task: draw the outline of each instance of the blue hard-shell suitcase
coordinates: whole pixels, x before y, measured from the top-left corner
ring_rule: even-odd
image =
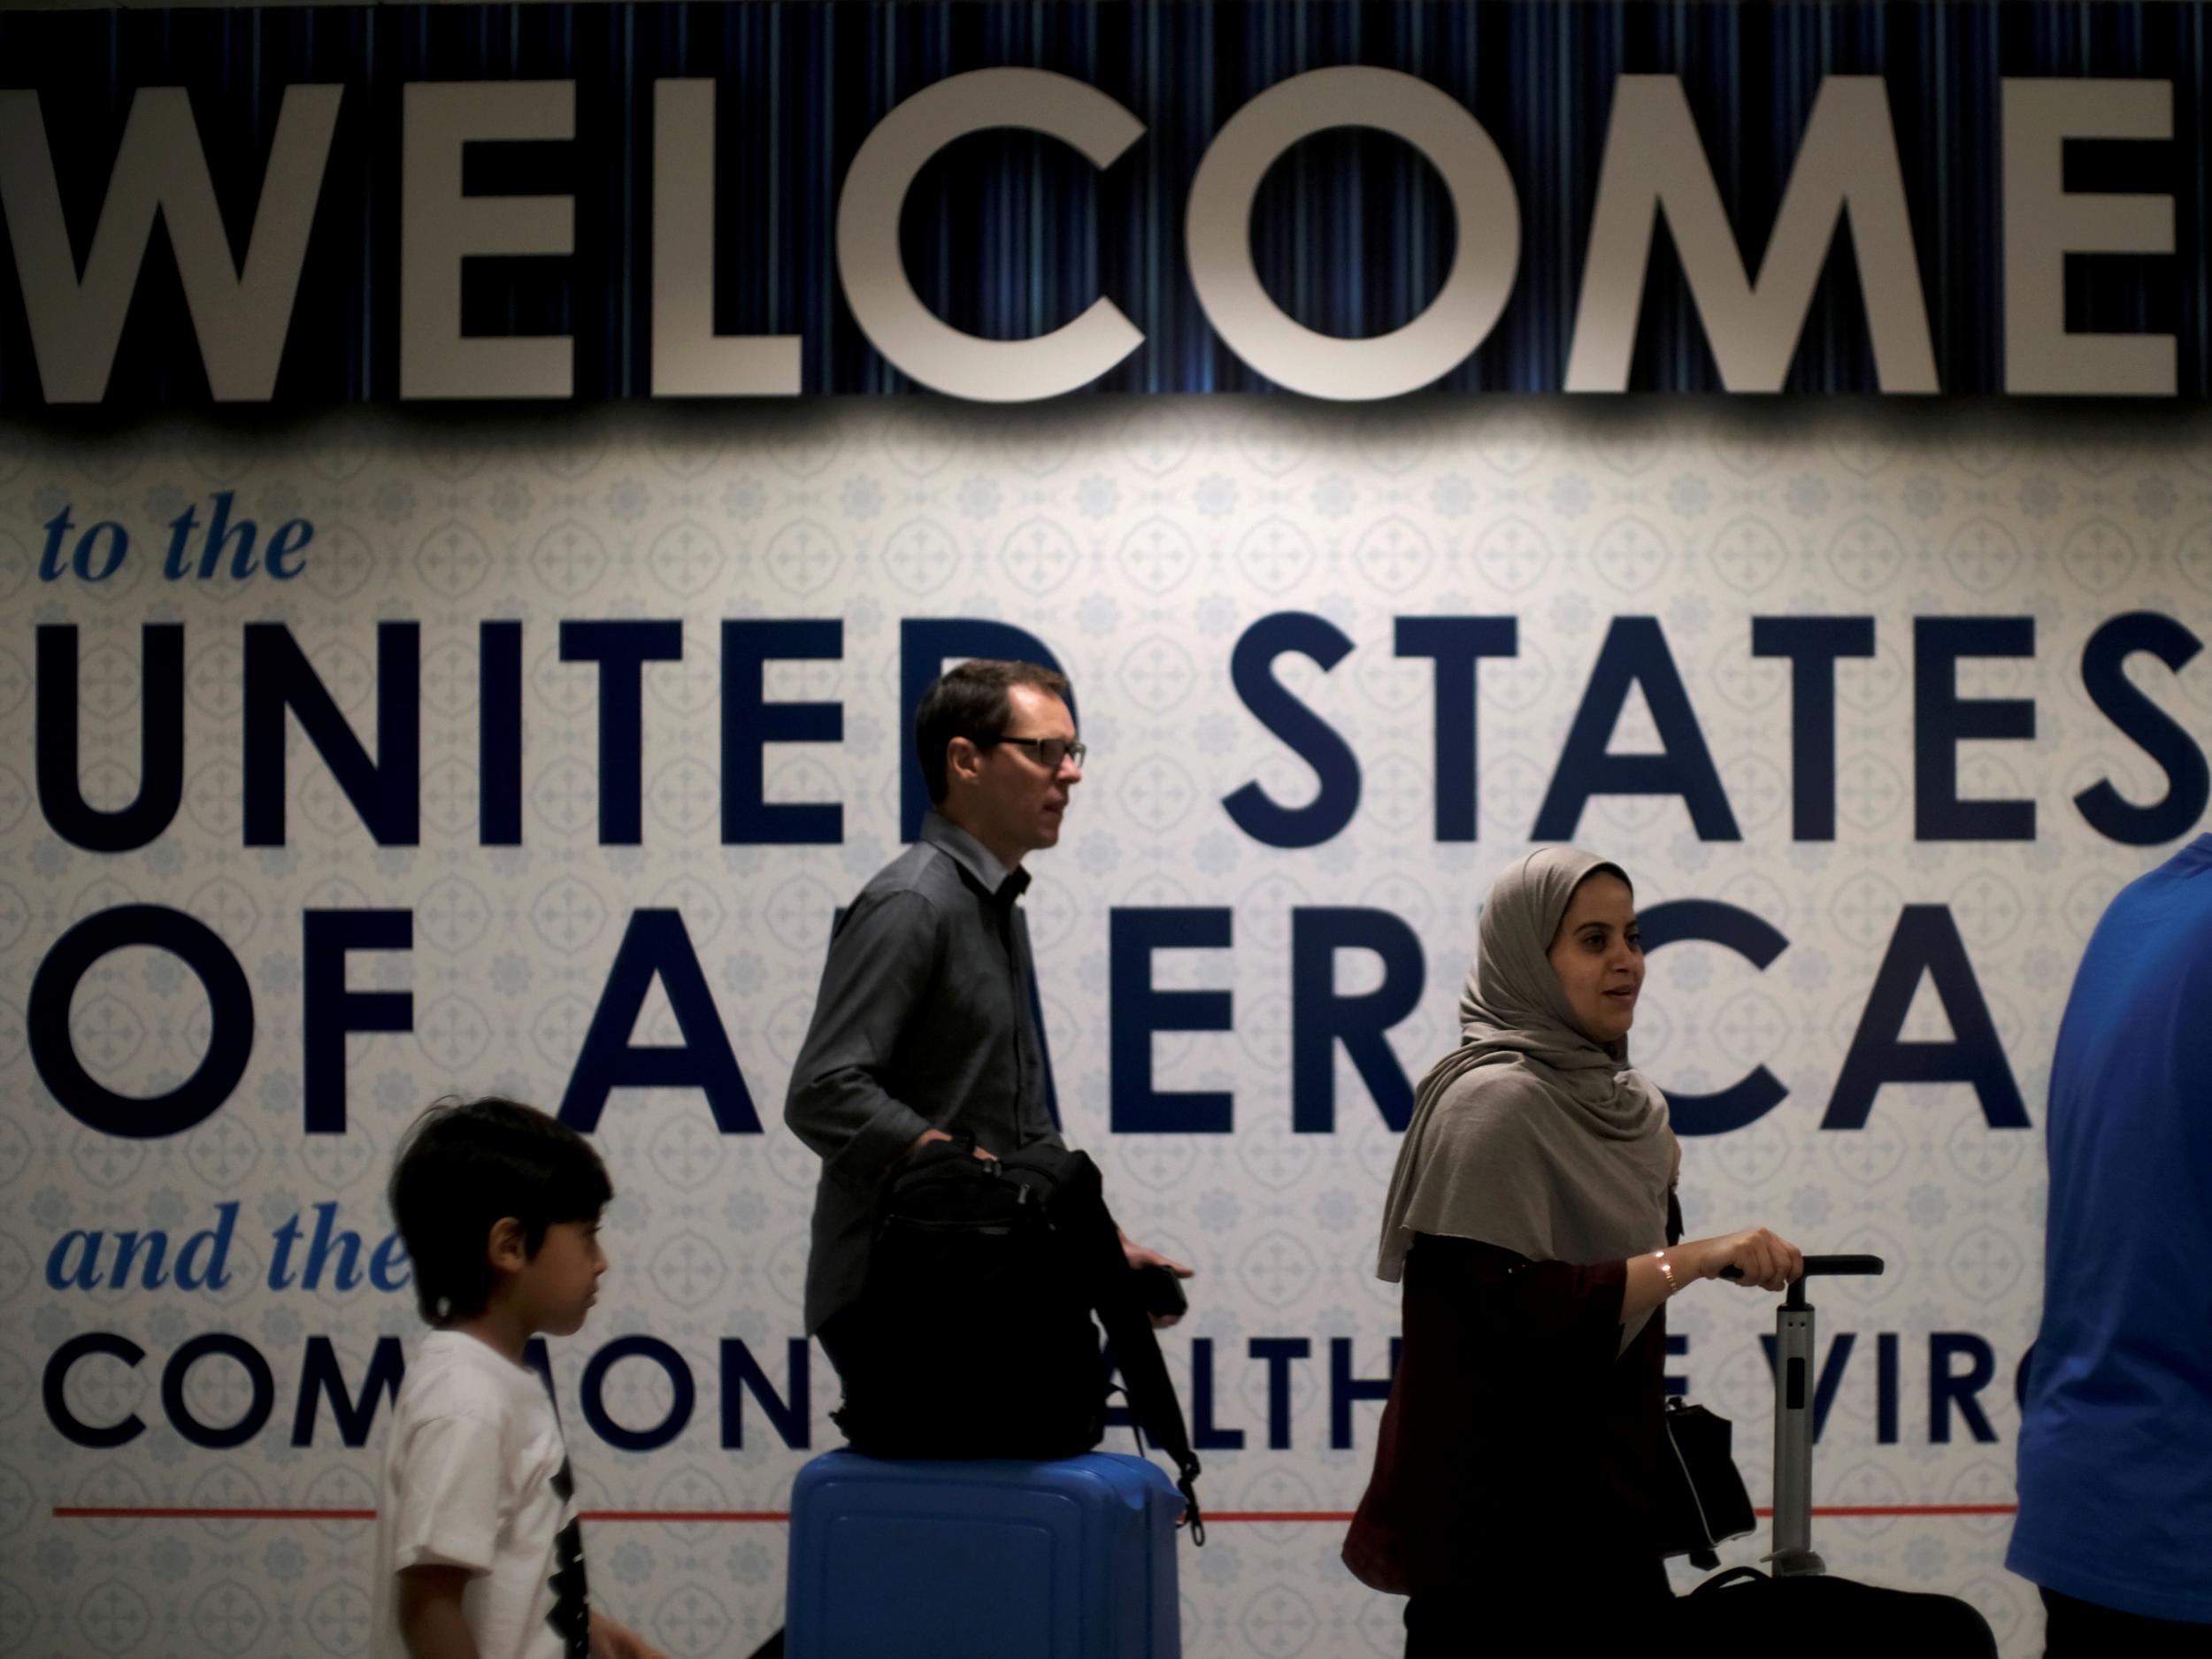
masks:
[[[811,1460],[794,1483],[785,1641],[787,1659],[1180,1659],[1175,1527],[1183,1500],[1165,1472],[1140,1457],[1095,1453],[1051,1462],[879,1460],[841,1449]]]

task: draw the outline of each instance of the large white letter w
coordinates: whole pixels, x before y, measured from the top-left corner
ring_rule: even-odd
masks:
[[[52,157],[36,91],[0,91],[0,210],[4,210],[44,396],[50,403],[97,403],[104,396],[157,211],[165,222],[211,388],[217,401],[266,401],[273,394],[343,88],[336,84],[287,87],[242,270],[236,270],[185,88],[141,88],[135,94],[81,281],[65,223]]]

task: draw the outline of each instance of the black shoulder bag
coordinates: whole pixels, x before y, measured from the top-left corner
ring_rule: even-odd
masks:
[[[1662,1556],[1686,1555],[1694,1566],[1709,1572],[1718,1566],[1717,1545],[1755,1531],[1755,1517],[1747,1489],[1732,1459],[1732,1424],[1708,1409],[1671,1396],[1664,1409],[1658,1509]],[[1677,1191],[1669,1189],[1665,1240],[1670,1248],[1678,1243],[1686,1229]]]
[[[1687,1555],[1693,1565],[1709,1572],[1718,1566],[1717,1545],[1755,1531],[1755,1517],[1748,1493],[1732,1457],[1732,1425],[1708,1409],[1671,1397],[1665,1409],[1658,1514],[1663,1556]]]

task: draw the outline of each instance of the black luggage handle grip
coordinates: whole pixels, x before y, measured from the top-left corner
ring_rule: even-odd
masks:
[[[1804,1276],[1824,1275],[1882,1275],[1886,1270],[1885,1259],[1876,1255],[1841,1255],[1809,1256],[1803,1258]]]
[[[1886,1263],[1883,1257],[1870,1255],[1826,1255],[1804,1256],[1802,1277],[1808,1278],[1817,1275],[1880,1275],[1886,1271]],[[1733,1280],[1741,1278],[1741,1271],[1732,1264],[1720,1270],[1719,1277]]]

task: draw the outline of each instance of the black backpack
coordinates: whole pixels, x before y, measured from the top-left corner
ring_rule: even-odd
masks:
[[[835,1422],[857,1451],[881,1457],[1052,1459],[1086,1453],[1102,1439],[1111,1376],[1091,1316],[1097,1314],[1137,1421],[1177,1465],[1194,1542],[1204,1540],[1194,1483],[1199,1471],[1177,1397],[1104,1199],[1098,1169],[1084,1154],[1041,1144],[1000,1160],[979,1159],[964,1137],[926,1145],[895,1165],[882,1184],[862,1303],[866,1348],[853,1356]]]

